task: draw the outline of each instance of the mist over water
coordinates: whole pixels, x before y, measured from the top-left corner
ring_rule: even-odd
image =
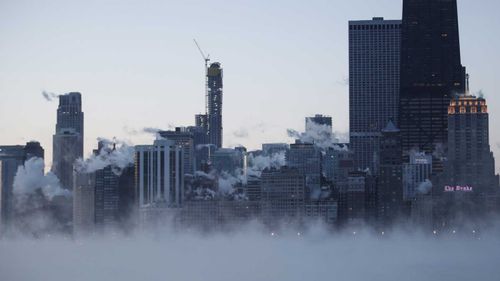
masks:
[[[36,240],[19,238],[0,240],[0,270],[3,281],[32,280],[139,280],[214,281],[239,280],[243,281],[270,280],[300,281],[307,280],[396,280],[400,281],[435,280],[445,281],[468,280],[500,280],[500,232],[496,229],[475,238],[469,235],[443,236],[438,238],[428,235],[399,231],[388,237],[377,237],[367,233],[342,233],[333,234],[316,225],[300,235],[292,230],[272,235],[256,224],[249,224],[234,232],[203,235],[193,231],[162,231],[139,233],[129,236],[107,235],[75,240],[67,238],[52,237]]]

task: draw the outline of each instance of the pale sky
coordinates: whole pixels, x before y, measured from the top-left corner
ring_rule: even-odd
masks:
[[[172,1],[88,0],[82,1],[60,0],[0,0],[0,144],[22,144],[30,140],[39,140],[44,147],[48,164],[52,157],[52,135],[55,129],[57,101],[47,103],[40,94],[43,90],[60,94],[72,91],[82,92],[85,117],[85,154],[95,148],[97,137],[126,139],[135,144],[150,144],[154,136],[131,133],[145,127],[187,126],[194,124],[194,114],[204,112],[204,76],[203,61],[192,40],[196,38],[204,50],[224,66],[224,144],[229,147],[239,144],[254,149],[267,142],[292,142],[286,135],[287,127],[302,131],[305,117],[319,113],[333,116],[335,130],[346,134],[348,129],[348,41],[347,32],[348,20],[367,19],[377,16],[393,19],[401,19],[401,0],[280,0],[268,1],[214,0],[208,1],[194,0]],[[462,60],[471,76],[472,91],[483,91],[489,103],[491,146],[500,159],[500,132],[494,129],[500,117],[500,98],[496,94],[500,61],[499,16],[500,2],[496,0],[459,0]],[[248,137],[235,136],[247,131]]]

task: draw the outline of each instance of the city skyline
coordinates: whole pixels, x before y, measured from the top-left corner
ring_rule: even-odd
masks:
[[[131,280],[141,278],[191,280],[435,280],[491,280],[500,274],[495,262],[500,253],[500,131],[495,130],[496,116],[500,116],[500,97],[495,96],[500,38],[489,36],[500,21],[493,11],[500,9],[499,1],[485,0],[486,5],[458,0],[323,0],[229,1],[99,0],[77,1],[57,0],[0,2],[0,110],[0,280]]]
[[[244,34],[253,34],[253,44],[246,45],[231,43],[227,37],[212,37],[205,33],[201,35],[192,30],[197,28],[188,25],[188,32],[172,37],[177,40],[167,42],[157,37],[163,31],[170,35],[167,26],[164,31],[158,14],[150,21],[139,21],[136,29],[130,30],[133,36],[145,31],[147,46],[134,46],[111,56],[112,41],[126,40],[133,41],[138,38],[123,36],[123,28],[117,24],[125,19],[121,13],[111,13],[111,18],[119,20],[111,29],[117,34],[111,34],[106,41],[91,23],[81,40],[83,47],[61,28],[56,28],[55,22],[47,21],[44,33],[69,37],[58,47],[45,43],[55,48],[79,46],[76,53],[61,52],[72,55],[63,59],[77,64],[69,68],[61,63],[41,68],[35,63],[32,73],[21,67],[29,62],[21,60],[14,65],[16,55],[29,54],[39,62],[54,57],[54,53],[38,54],[21,50],[13,54],[12,44],[35,31],[33,24],[39,19],[35,17],[17,28],[24,32],[14,36],[6,28],[17,21],[6,15],[5,25],[0,29],[11,41],[0,46],[3,53],[12,54],[11,58],[1,57],[0,72],[5,73],[0,91],[4,99],[0,106],[0,130],[10,133],[1,135],[1,143],[22,144],[31,140],[39,140],[46,150],[46,165],[51,165],[51,137],[46,128],[53,128],[55,117],[53,112],[58,102],[46,103],[40,93],[44,90],[60,94],[73,91],[81,91],[83,98],[83,109],[87,114],[84,157],[88,156],[96,145],[98,137],[128,139],[135,144],[149,143],[154,136],[137,134],[144,126],[168,130],[168,126],[188,126],[194,123],[192,114],[204,112],[203,62],[192,42],[193,37],[197,38],[205,52],[212,54],[213,61],[220,61],[225,70],[224,121],[224,146],[229,147],[241,144],[252,150],[267,142],[293,142],[285,135],[288,128],[303,129],[303,116],[312,116],[317,113],[333,116],[333,129],[346,135],[348,124],[348,88],[345,84],[347,76],[347,45],[348,19],[368,20],[375,16],[393,19],[401,19],[401,1],[385,1],[374,4],[369,2],[362,9],[357,2],[343,6],[318,1],[306,8],[296,2],[275,16],[283,18],[283,25],[270,26],[268,31],[261,25],[249,26],[247,22],[263,3],[252,4],[238,23]],[[493,72],[488,71],[494,63],[485,63],[484,53],[477,52],[471,41],[480,42],[487,36],[475,35],[472,31],[481,21],[496,20],[485,16],[478,21],[468,3],[459,2],[462,56],[471,76],[473,93],[484,88],[491,110],[491,123],[494,124],[499,101],[494,97]],[[102,70],[92,76],[87,64],[83,63],[81,72],[76,66],[93,53],[95,57],[110,56],[98,64]],[[300,28],[288,21],[294,8],[303,8],[300,18],[307,21]],[[143,64],[139,63],[141,56],[129,51],[137,51],[137,47],[149,47],[158,56],[156,61],[145,54]],[[323,8],[336,16],[331,19],[322,13],[315,23],[306,20],[319,8]],[[271,37],[266,36],[277,29],[284,31],[296,29],[296,34]],[[492,129],[491,136],[492,150],[498,154],[498,133]],[[166,8],[159,3],[151,2],[141,8],[142,13],[155,7]],[[15,12],[23,4],[3,4]],[[271,56],[276,47],[284,48],[282,55]],[[8,125],[12,116],[24,126]],[[289,69],[291,63],[301,66],[304,72]],[[487,1],[480,7],[485,9],[499,4]],[[296,46],[292,42],[299,39],[300,35],[307,35],[305,40]],[[184,5],[173,5],[171,10],[186,11]],[[8,104],[28,100],[17,109]],[[35,124],[33,116],[25,112],[37,112],[40,116]],[[133,4],[125,3],[121,12],[127,12]],[[99,53],[96,49],[101,41],[107,42]],[[23,79],[13,79],[12,73],[23,74]],[[109,12],[110,6],[103,5],[101,13]],[[169,54],[168,50],[177,50],[178,58]],[[278,11],[280,7],[272,5],[269,12]],[[77,8],[61,5],[73,13]],[[229,5],[227,9],[243,9],[242,7]],[[492,45],[483,47],[486,51],[495,46],[493,38]],[[139,86],[149,84],[142,94]],[[223,18],[212,23],[220,27]],[[163,108],[154,98],[166,102]],[[310,47],[315,56],[303,50]],[[84,26],[83,22],[75,21],[73,25]],[[182,113],[169,108],[183,108]],[[31,76],[33,83],[24,83]],[[95,25],[105,19],[98,17]],[[81,53],[82,59],[72,57]],[[243,99],[247,105],[238,106]],[[271,20],[268,14],[262,21]],[[157,53],[165,46],[165,53]],[[37,70],[41,77],[33,77]],[[335,36],[325,39],[327,33]],[[203,7],[190,7],[197,11]],[[256,36],[257,30],[264,36]],[[141,67],[122,70],[134,66]]]

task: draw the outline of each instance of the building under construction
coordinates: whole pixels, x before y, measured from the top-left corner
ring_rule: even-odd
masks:
[[[220,63],[215,62],[211,64],[207,69],[207,91],[206,106],[208,122],[208,135],[210,144],[214,144],[217,148],[221,148],[223,139],[222,135],[223,131],[222,122],[222,111],[223,89],[223,71]]]

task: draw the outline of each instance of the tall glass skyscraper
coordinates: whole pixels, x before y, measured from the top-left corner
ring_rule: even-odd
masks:
[[[448,117],[447,112],[450,101],[455,94],[464,94],[466,87],[466,78],[465,69],[461,64],[457,7],[457,0],[403,0],[403,14],[401,60],[400,126],[402,139],[403,152],[407,154],[412,150],[419,150],[423,152],[434,152],[437,146],[446,147],[448,134]]]
[[[400,64],[401,20],[385,20],[381,18],[374,18],[373,20],[349,21],[349,101],[350,123],[350,139],[351,147],[354,152],[356,169],[364,170],[368,168],[374,175],[379,173],[379,150],[381,131],[390,120],[398,124]]]
[[[82,101],[80,93],[74,92],[59,96],[59,105],[57,111],[57,117],[56,132],[53,136],[53,163],[52,170],[60,180],[63,187],[69,189],[73,189],[73,165],[76,160],[83,157],[84,121],[84,114],[82,111]]]

